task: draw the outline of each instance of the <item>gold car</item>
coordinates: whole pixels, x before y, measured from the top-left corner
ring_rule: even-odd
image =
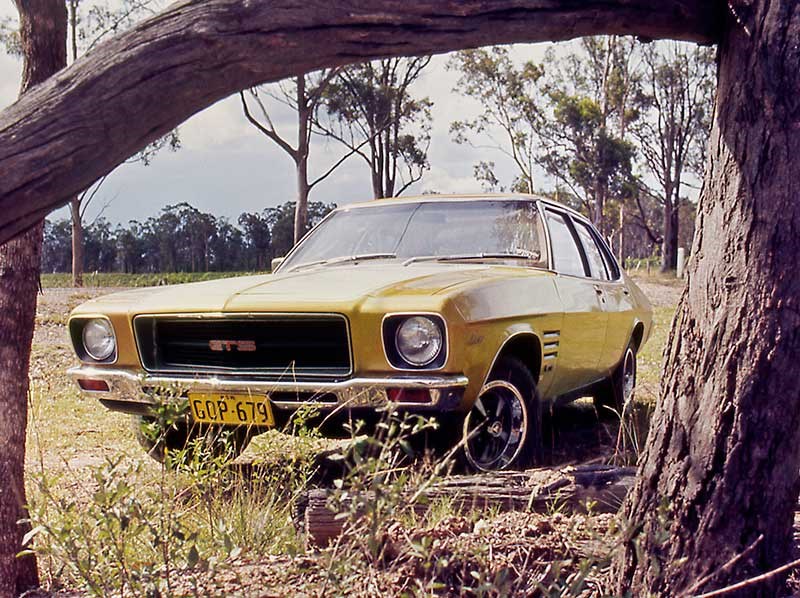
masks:
[[[387,406],[437,416],[445,430],[457,430],[451,443],[464,439],[464,456],[474,468],[487,471],[530,464],[541,441],[541,414],[544,406],[592,395],[599,406],[620,409],[631,398],[636,378],[636,353],[651,333],[651,306],[641,291],[623,272],[593,225],[577,212],[542,198],[523,195],[466,197],[431,196],[381,200],[338,208],[317,226],[269,274],[117,293],[83,303],[70,315],[69,330],[81,365],[69,371],[86,395],[96,397],[108,408],[146,418],[152,414],[153,389],[172,388],[188,400],[187,427],[173,431],[173,444],[183,444],[192,431],[203,427],[257,430],[283,425],[303,405],[327,413],[369,415]]]

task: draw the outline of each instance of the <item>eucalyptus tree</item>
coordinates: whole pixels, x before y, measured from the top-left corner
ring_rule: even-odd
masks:
[[[76,61],[78,57],[90,51],[105,39],[128,28],[141,19],[153,15],[162,4],[162,0],[121,0],[115,3],[104,0],[66,0],[67,17],[68,63]],[[71,245],[73,286],[83,285],[85,230],[87,209],[96,198],[108,175],[103,175],[71,198],[69,205],[71,220]],[[138,163],[148,165],[157,152],[165,147],[175,150],[181,145],[177,129],[154,141],[122,163]],[[18,21],[9,17],[0,21],[0,42],[10,55],[22,57]],[[111,200],[99,210],[98,219]]]
[[[495,47],[461,51],[453,56],[448,63],[448,69],[459,71],[460,77],[453,92],[478,100],[483,110],[474,118],[452,121],[450,131],[456,143],[467,144],[480,150],[488,149],[501,154],[516,167],[516,175],[510,186],[514,191],[534,193],[534,174],[539,146],[538,130],[542,121],[542,94],[538,86],[543,74],[543,67],[529,60],[518,67],[514,62],[507,47]],[[474,167],[475,176],[488,191],[505,189],[497,177],[495,161],[481,159]]]
[[[641,48],[643,71],[640,108],[642,113],[632,128],[646,176],[643,180],[655,180],[656,187],[648,189],[649,194],[659,202],[661,210],[662,271],[674,270],[677,265],[677,252],[679,236],[679,211],[687,206],[688,199],[683,194],[690,180],[701,179],[705,163],[705,153],[711,126],[714,86],[714,58],[712,49],[671,42],[658,42]],[[640,200],[637,204],[642,222],[648,222]]]
[[[412,95],[412,86],[422,74],[423,70],[430,62],[430,57],[391,58],[355,65],[341,69],[324,93],[324,106],[328,118],[315,120],[315,127],[320,133],[337,140],[363,159],[370,169],[370,177],[374,198],[380,198],[400,195],[421,178],[429,167],[427,152],[430,142],[431,102],[427,97],[418,99]]]
[[[293,242],[297,243],[306,231],[308,222],[308,197],[313,188],[327,178],[341,165],[361,147],[359,145],[350,148],[317,177],[309,180],[309,161],[312,137],[315,130],[313,124],[318,120],[320,107],[327,92],[341,70],[333,68],[298,76],[269,86],[255,87],[245,92],[240,92],[241,103],[247,120],[260,132],[275,143],[291,158],[295,165],[296,191],[295,210],[293,230]],[[293,145],[287,135],[279,133],[265,100],[265,96],[289,108],[296,116],[296,138]],[[248,97],[258,107],[259,115],[254,115],[248,104]]]
[[[21,595],[39,586],[37,563],[34,555],[19,556],[27,528],[22,522],[26,520],[26,492],[24,476],[29,380],[28,376],[38,291],[43,230],[43,220],[39,220],[15,238],[0,246],[0,386],[3,390],[0,396],[0,598],[10,598]],[[62,0],[15,0],[19,16],[19,26],[16,38],[23,60],[21,96],[66,65],[66,11]]]
[[[547,109],[538,131],[541,148],[539,163],[548,174],[582,204],[600,230],[608,234],[611,228],[605,214],[607,201],[612,198],[622,201],[632,193],[633,183],[632,172],[635,149],[627,138],[629,124],[637,118],[635,106],[635,66],[632,62],[633,41],[613,36],[584,38],[575,44],[572,51],[559,58],[553,50],[548,51],[545,63],[546,79],[543,85]]]

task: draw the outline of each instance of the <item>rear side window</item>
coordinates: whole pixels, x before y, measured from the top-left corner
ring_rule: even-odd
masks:
[[[588,262],[592,279],[609,280],[609,274],[606,267],[601,250],[597,243],[597,241],[587,225],[579,221],[573,220],[575,227],[584,249]]]
[[[594,230],[592,235],[595,239],[601,251],[609,277],[613,281],[619,279],[621,274],[620,269],[616,261],[610,252],[606,243],[597,234]]]
[[[554,266],[557,272],[563,274],[582,277],[586,276],[583,260],[570,226],[562,215],[548,210],[546,214],[552,247]]]

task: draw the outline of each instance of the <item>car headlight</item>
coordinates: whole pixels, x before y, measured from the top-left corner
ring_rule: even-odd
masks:
[[[107,320],[99,318],[95,318],[88,321],[83,327],[82,336],[83,345],[86,352],[91,358],[97,361],[102,361],[106,360],[113,355],[116,349],[116,344],[115,335],[111,323]]]
[[[408,317],[396,330],[395,337],[395,345],[399,356],[413,366],[425,366],[434,361],[441,352],[443,345],[443,333],[439,326],[430,318],[423,316]]]

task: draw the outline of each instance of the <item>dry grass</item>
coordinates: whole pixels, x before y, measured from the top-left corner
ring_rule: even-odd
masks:
[[[287,474],[311,462],[326,441],[270,433],[257,438],[233,470],[234,478],[222,493],[196,494],[193,481],[167,472],[169,490],[198,509],[210,506],[215,517],[225,525],[233,542],[242,549],[232,557],[217,551],[227,566],[193,580],[200,586],[179,586],[179,594],[296,595],[350,595],[457,593],[457,584],[485,585],[486,594],[524,573],[534,582],[552,585],[576,579],[586,558],[602,565],[611,542],[604,540],[609,521],[606,516],[545,516],[529,513],[474,513],[464,518],[441,504],[424,520],[385,522],[388,551],[378,563],[359,554],[359,538],[346,538],[339,547],[320,550],[305,547],[293,528],[286,489],[278,486],[296,484]],[[83,399],[64,371],[75,362],[65,328],[66,315],[73,305],[112,289],[45,288],[39,305],[31,371],[30,417],[27,462],[30,495],[33,502],[44,500],[35,482],[45,477],[53,494],[88,506],[97,487],[95,472],[108,460],[119,460],[123,467],[138,471],[131,483],[155,491],[164,483],[164,472],[141,451],[133,437],[128,417],[108,411],[95,401]],[[618,425],[612,421],[599,421],[587,402],[580,402],[554,413],[555,431],[551,443],[553,460],[562,464],[594,457],[610,458],[614,451]],[[648,345],[641,351],[639,401],[652,405],[656,398],[662,352],[680,286],[667,281],[648,280],[641,283],[656,305],[656,327]],[[80,583],[55,559],[41,560],[46,583],[53,589],[80,590]],[[593,577],[583,585],[583,595],[600,595],[603,584],[603,567],[593,569]],[[205,513],[188,521],[204,535],[205,551],[215,551]]]

